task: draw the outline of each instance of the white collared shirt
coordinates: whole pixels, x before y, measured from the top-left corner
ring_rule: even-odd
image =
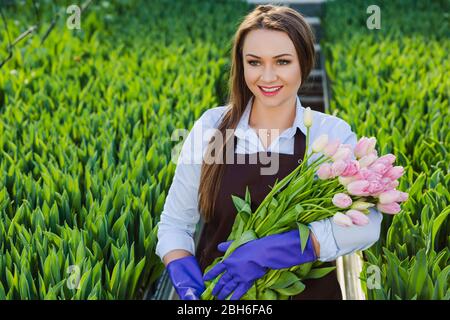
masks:
[[[209,109],[196,121],[184,142],[178,159],[174,177],[165,202],[158,227],[158,242],[156,248],[156,254],[162,259],[169,252],[176,249],[183,249],[195,255],[194,233],[200,217],[198,210],[198,191],[202,160],[212,133],[218,126],[228,106],[221,106]],[[369,223],[364,226],[341,227],[333,223],[331,218],[313,222],[308,226],[316,237],[320,245],[319,261],[331,261],[340,256],[366,249],[375,243],[379,239],[382,217],[382,213],[370,207]],[[237,138],[236,153],[244,154],[268,151],[286,154],[294,154],[294,138],[297,127],[306,135],[306,129],[303,123],[303,113],[305,109],[297,96],[296,115],[293,126],[283,131],[271,144],[266,150],[256,133],[249,125],[249,117],[252,106],[253,96],[249,101],[234,133]],[[353,148],[358,141],[350,126],[340,118],[313,110],[313,124],[310,130],[309,141],[310,145],[320,134],[328,134],[330,139],[338,139],[343,143],[350,144]]]

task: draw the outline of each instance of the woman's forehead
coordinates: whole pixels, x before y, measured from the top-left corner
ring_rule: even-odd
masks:
[[[295,55],[295,48],[293,43],[289,36],[285,32],[281,31],[260,29],[261,30],[253,30],[249,32],[245,38],[243,46],[243,54],[253,54],[262,57],[266,57],[271,58],[285,53]]]

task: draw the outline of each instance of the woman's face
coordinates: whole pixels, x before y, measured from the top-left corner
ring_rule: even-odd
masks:
[[[250,31],[244,40],[243,49],[244,77],[248,87],[255,97],[254,103],[262,106],[271,107],[275,107],[287,104],[296,98],[298,90],[301,84],[301,73],[299,60],[293,43],[286,32],[260,29]],[[277,92],[264,92],[262,87],[281,87]]]

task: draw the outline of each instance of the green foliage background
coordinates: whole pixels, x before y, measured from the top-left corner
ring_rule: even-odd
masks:
[[[223,77],[227,75],[229,42],[237,19],[247,8],[242,2],[180,1],[94,1],[81,15],[81,30],[70,30],[66,25],[68,1],[40,1],[38,11],[27,1],[8,2],[2,9],[5,14],[10,38],[14,39],[32,24],[39,25],[37,31],[13,48],[13,57],[0,71],[0,299],[121,299],[142,298],[162,272],[163,265],[155,254],[156,226],[176,166],[171,160],[171,151],[180,141],[172,141],[171,136],[176,128],[190,129],[194,121],[208,108],[218,105],[223,98],[226,85]],[[3,25],[0,30],[0,59],[7,56],[8,34]],[[44,44],[40,43],[54,16],[59,12],[60,18]],[[79,290],[69,289],[77,285]]]
[[[409,192],[410,198],[402,207],[402,212],[394,217],[385,215],[380,241],[364,253],[366,260],[362,276],[364,288],[368,299],[450,299],[450,126],[449,94],[450,90],[450,61],[447,56],[450,49],[449,27],[449,1],[343,1],[328,2],[326,6],[324,47],[327,55],[326,69],[330,79],[332,91],[331,111],[351,124],[358,136],[374,136],[378,138],[379,154],[392,153],[397,156],[396,164],[404,166],[406,170],[398,189]],[[378,5],[381,13],[381,30],[369,30],[365,23],[370,14],[365,11],[371,5]],[[372,266],[377,266],[381,271],[379,280]]]

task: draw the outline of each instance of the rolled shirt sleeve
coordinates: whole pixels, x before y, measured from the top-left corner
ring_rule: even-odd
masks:
[[[382,214],[377,210],[371,207],[368,215],[369,221],[368,225],[360,226],[355,225],[348,227],[343,227],[334,223],[331,218],[321,220],[310,223],[309,227],[316,237],[320,245],[320,253],[319,260],[324,262],[327,261],[332,261],[341,256],[353,253],[359,250],[364,250],[370,248],[379,239],[382,219],[383,219]]]

